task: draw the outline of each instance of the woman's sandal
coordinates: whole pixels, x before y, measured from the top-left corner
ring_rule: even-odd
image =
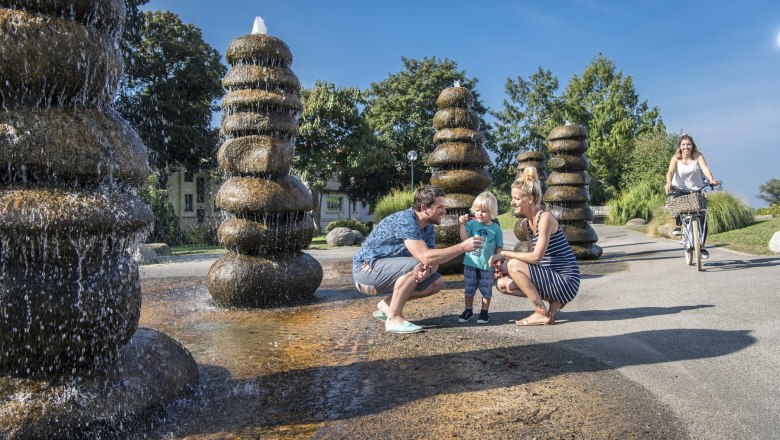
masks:
[[[548,315],[544,313],[540,313],[538,308],[533,314],[529,316],[540,315],[548,318],[548,320],[543,322],[539,321],[532,322],[527,318],[522,319],[515,322],[518,326],[526,326],[549,325],[550,319]]]

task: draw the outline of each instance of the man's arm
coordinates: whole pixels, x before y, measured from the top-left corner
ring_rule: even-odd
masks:
[[[405,245],[414,258],[426,266],[438,265],[448,261],[457,256],[467,252],[472,251],[481,247],[482,238],[478,236],[476,237],[471,237],[462,242],[446,248],[436,249],[428,248],[427,244],[422,240],[415,240],[409,239],[403,241]]]

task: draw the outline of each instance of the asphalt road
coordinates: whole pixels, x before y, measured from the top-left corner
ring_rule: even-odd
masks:
[[[535,339],[599,360],[647,389],[687,422],[691,436],[698,439],[780,438],[780,335],[780,258],[748,256],[713,247],[701,273],[684,264],[682,248],[674,241],[652,238],[621,227],[595,225],[604,254],[598,261],[582,263],[584,277],[578,297],[561,312],[555,326],[517,328],[505,325],[493,327],[497,332],[524,331]],[[216,256],[194,256],[166,264],[141,267],[141,278],[181,276],[204,276]],[[521,317],[531,312],[526,300],[499,295],[491,306],[491,315]],[[350,259],[356,248],[310,252],[317,259]],[[505,234],[507,248],[516,240],[508,230]]]

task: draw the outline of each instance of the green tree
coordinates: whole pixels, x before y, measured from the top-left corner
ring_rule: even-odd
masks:
[[[159,185],[164,186],[167,182],[167,173],[181,165],[192,171],[214,167],[214,150],[218,142],[218,133],[211,125],[212,114],[219,108],[214,104],[223,94],[221,80],[227,70],[220,60],[220,54],[204,41],[200,29],[191,24],[184,24],[174,13],[155,11],[137,15],[133,24],[133,30],[124,42],[125,71],[115,105],[116,109],[136,130],[149,149],[151,165],[160,173]]]
[[[483,133],[488,136],[488,125],[484,120],[487,110],[481,101],[475,87],[478,81],[473,78],[467,78],[464,71],[458,71],[456,62],[446,59],[440,60],[435,57],[419,60],[402,57],[403,71],[392,74],[382,81],[371,85],[366,117],[372,129],[377,132],[380,142],[386,146],[394,161],[394,168],[381,177],[393,187],[400,187],[409,182],[409,172],[410,166],[406,153],[413,150],[418,152],[418,159],[414,164],[416,180],[427,180],[431,176],[424,165],[427,158],[435,148],[432,139],[435,132],[433,125],[433,118],[437,110],[436,101],[441,91],[446,88],[452,87],[455,81],[472,91],[475,101],[472,109],[480,119]],[[486,145],[491,142],[489,136]]]
[[[493,185],[498,188],[507,188],[516,175],[517,155],[524,151],[547,152],[546,137],[550,130],[564,122],[560,107],[560,99],[555,93],[559,86],[558,79],[549,71],[539,67],[537,71],[529,76],[528,80],[518,77],[514,80],[508,77],[504,88],[508,98],[504,100],[502,112],[491,112],[496,120],[492,131],[495,142],[493,147],[496,157],[491,170],[493,177]]]
[[[301,97],[304,106],[300,120],[300,133],[296,140],[296,154],[293,160],[293,168],[309,186],[316,201],[314,214],[315,222],[320,226],[320,198],[328,180],[337,176],[343,190],[350,198],[365,201],[373,206],[378,197],[390,189],[383,177],[383,170],[392,169],[393,162],[385,149],[380,147],[378,140],[368,125],[360,109],[365,103],[365,94],[356,88],[340,88],[331,83],[318,81],[312,89],[302,90]]]
[[[646,181],[651,182],[654,188],[656,188],[659,194],[663,194],[666,173],[668,169],[669,162],[676,149],[679,139],[679,135],[670,134],[666,132],[662,125],[658,125],[650,131],[640,134],[635,141],[634,147],[629,156],[621,178],[621,191],[630,190]]]
[[[662,124],[660,110],[656,107],[650,108],[646,101],[640,101],[631,76],[624,76],[622,71],[617,71],[614,62],[599,53],[586,68],[581,76],[574,75],[568,84],[563,96],[566,119],[574,123],[582,125],[588,129],[590,146],[587,155],[591,163],[590,175],[592,180],[591,193],[594,203],[602,203],[616,193],[620,188],[620,180],[625,168],[636,137]]]
[[[759,188],[760,192],[758,196],[761,199],[767,202],[771,205],[780,205],[780,179],[773,178],[763,184]]]
[[[173,206],[168,199],[167,189],[159,189],[156,183],[157,178],[154,174],[150,174],[145,185],[138,189],[138,195],[140,199],[150,207],[155,219],[153,230],[148,236],[146,240],[147,243],[162,242],[172,245],[177,245],[181,243],[183,238],[183,234],[181,230],[179,217],[176,214]]]

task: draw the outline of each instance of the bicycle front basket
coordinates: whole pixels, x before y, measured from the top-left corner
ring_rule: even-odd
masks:
[[[667,202],[665,209],[673,216],[677,216],[683,213],[696,212],[705,209],[707,206],[707,200],[703,192],[698,192],[684,195],[679,197],[673,198]]]

